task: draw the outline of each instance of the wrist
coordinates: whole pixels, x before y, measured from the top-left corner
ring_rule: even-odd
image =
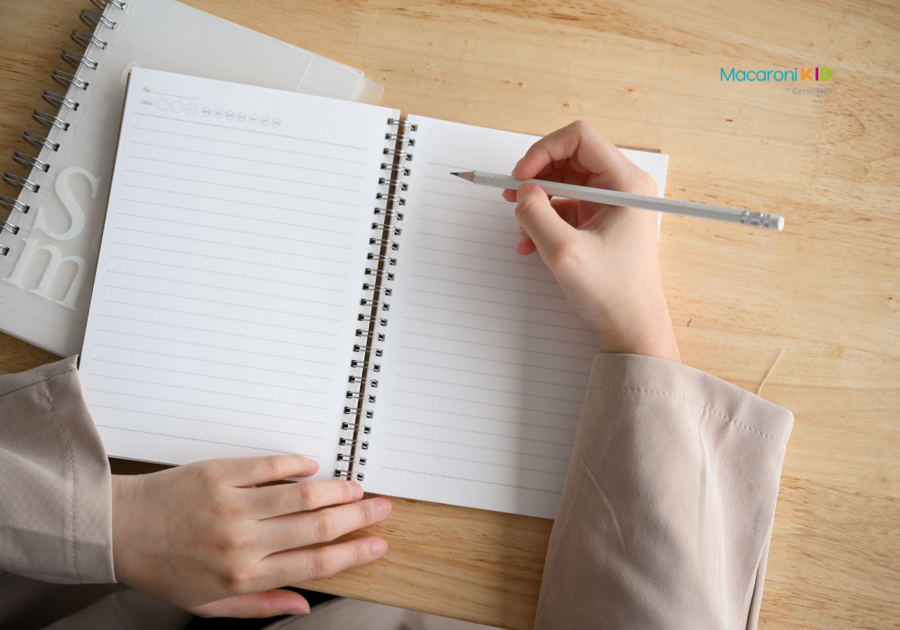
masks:
[[[643,301],[642,307],[626,313],[619,312],[604,319],[604,327],[593,327],[600,353],[622,353],[655,357],[681,363],[681,357],[665,296],[660,287],[660,291],[654,299]]]
[[[113,556],[114,574],[118,583],[128,583],[128,561],[127,552],[132,529],[129,518],[130,512],[129,506],[133,504],[132,497],[134,493],[134,487],[137,477],[128,475],[112,475],[111,479],[112,499],[112,528]]]

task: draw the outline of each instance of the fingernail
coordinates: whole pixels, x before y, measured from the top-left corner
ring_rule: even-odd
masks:
[[[392,507],[389,501],[383,498],[377,498],[376,501],[376,506],[380,517],[385,518],[391,511]]]
[[[388,545],[386,541],[382,539],[374,539],[371,545],[371,551],[373,556],[378,557],[382,556],[388,549]]]
[[[527,184],[522,184],[518,189],[518,193],[521,194],[527,194],[536,186],[533,184],[529,184],[525,183]]]
[[[354,500],[358,500],[362,498],[364,493],[364,489],[358,483],[351,481],[351,485],[353,489],[353,496]]]
[[[286,614],[297,615],[306,615],[310,613],[310,609],[307,607],[305,608],[300,606],[286,612]]]
[[[511,172],[511,174],[515,174],[515,173],[519,167],[522,162],[524,158],[524,157],[518,161],[514,167]]]
[[[516,246],[516,249],[523,244],[526,240],[526,236],[523,234],[519,242]]]

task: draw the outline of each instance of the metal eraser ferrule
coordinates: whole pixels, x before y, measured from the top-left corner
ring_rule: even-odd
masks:
[[[776,215],[746,211],[741,213],[740,222],[744,224],[771,230],[781,231],[784,227],[784,218]]]

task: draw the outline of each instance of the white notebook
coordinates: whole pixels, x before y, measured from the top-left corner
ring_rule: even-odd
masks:
[[[66,57],[76,66],[54,73],[57,82],[45,94],[46,105],[37,113],[50,130],[37,124],[15,159],[30,170],[4,174],[3,179],[14,186],[0,196],[0,207],[11,211],[8,218],[0,214],[0,330],[61,355],[72,355],[81,349],[115,149],[128,72],[134,65],[348,100],[377,103],[384,89],[363,77],[362,72],[171,0],[129,0],[122,9],[117,0],[108,2],[102,14],[87,9],[80,14],[86,25],[75,32]]]
[[[320,461],[319,477],[358,478],[370,492],[548,518],[556,513],[596,344],[593,336],[571,308],[537,253],[524,257],[513,252],[518,236],[513,210],[496,189],[476,186],[449,175],[458,169],[508,172],[537,137],[412,116],[400,124],[398,110],[135,68],[128,89],[80,372],[88,405],[111,456],[180,464],[215,457],[300,453]],[[667,155],[627,150],[627,154],[664,189]]]

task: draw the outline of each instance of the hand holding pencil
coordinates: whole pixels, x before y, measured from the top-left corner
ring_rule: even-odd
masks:
[[[636,209],[561,198],[550,199],[540,186],[525,184],[516,190],[503,190],[504,199],[517,203],[515,214],[520,223],[522,238],[515,251],[524,256],[537,250],[560,284],[568,300],[594,331],[601,352],[640,354],[681,362],[660,274],[657,246],[657,219],[654,213]],[[656,195],[656,185],[652,178],[636,166],[608,139],[580,120],[552,133],[534,144],[512,171],[517,179],[537,178],[545,181],[566,183],[652,196]]]

